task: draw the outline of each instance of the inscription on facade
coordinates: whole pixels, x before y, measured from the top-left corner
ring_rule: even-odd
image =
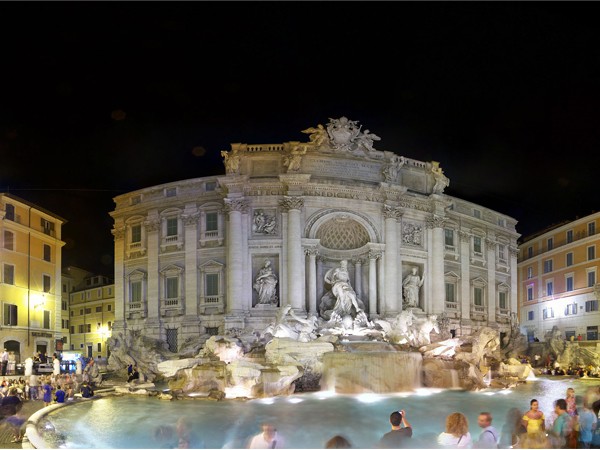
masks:
[[[324,176],[365,181],[381,181],[381,170],[382,164],[378,162],[343,160],[332,158],[305,157],[302,163],[302,172],[307,173],[311,173],[318,176]]]

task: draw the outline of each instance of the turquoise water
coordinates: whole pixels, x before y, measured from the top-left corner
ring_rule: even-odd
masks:
[[[493,425],[500,431],[505,421],[506,412],[513,406],[527,411],[530,399],[538,398],[541,410],[548,416],[553,410],[552,404],[555,399],[564,397],[567,387],[573,387],[578,395],[583,394],[588,387],[600,385],[600,380],[591,380],[539,378],[510,390],[487,390],[476,392],[428,389],[421,389],[416,392],[390,395],[367,394],[354,396],[338,395],[322,392],[266,399],[215,402],[199,400],[162,401],[155,398],[130,396],[103,398],[79,403],[50,413],[47,421],[41,420],[39,429],[55,430],[57,435],[64,437],[64,441],[51,445],[66,448],[168,448],[177,443],[167,439],[160,441],[154,438],[155,429],[161,425],[174,426],[179,417],[185,417],[197,438],[194,447],[217,448],[243,448],[251,436],[258,432],[260,423],[267,420],[275,423],[288,448],[322,448],[327,440],[337,434],[343,435],[357,448],[373,448],[383,434],[389,430],[388,416],[393,410],[404,409],[413,429],[411,448],[435,448],[435,438],[444,428],[446,415],[458,410],[468,417],[470,431],[474,439],[478,436],[477,416],[480,411],[490,411],[494,417]]]

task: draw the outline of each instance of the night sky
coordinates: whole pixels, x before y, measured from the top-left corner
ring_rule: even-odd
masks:
[[[383,138],[374,147],[424,161],[439,160],[451,182],[446,192],[516,217],[518,231],[525,236],[555,223],[600,210],[598,166],[600,158],[600,8],[596,2],[285,2],[5,2],[0,5],[2,51],[0,69],[0,189],[43,206],[68,220],[63,232],[65,265],[74,265],[112,276],[113,267],[112,212],[116,195],[161,183],[223,173],[220,151],[229,149],[231,142],[268,143],[309,140],[301,130],[344,115]]]

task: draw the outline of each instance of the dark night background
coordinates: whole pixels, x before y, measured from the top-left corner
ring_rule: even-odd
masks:
[[[220,155],[232,142],[273,143],[309,139],[301,130],[344,115],[383,138],[375,147],[425,161],[439,160],[451,182],[448,193],[506,213],[518,220],[517,230],[525,236],[554,223],[600,209],[597,171],[600,158],[600,54],[599,6],[594,2],[117,2],[10,2],[0,5],[2,51],[0,69],[0,189],[33,202],[69,220],[63,231],[63,263],[113,275],[112,198],[122,193],[165,182],[224,173]]]

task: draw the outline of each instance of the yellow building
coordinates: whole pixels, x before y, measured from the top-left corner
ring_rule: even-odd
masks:
[[[537,338],[543,341],[545,333],[551,330],[556,324],[565,334],[567,339],[598,340],[598,326],[600,325],[598,272],[600,244],[600,235],[596,232],[600,224],[600,213],[595,213],[586,217],[569,222],[565,222],[524,239],[519,248],[519,261],[518,265],[520,321],[530,340]]]
[[[29,202],[7,193],[0,193],[0,263],[2,271],[0,281],[1,322],[0,342],[8,351],[13,353],[17,364],[37,352],[52,354],[62,346],[61,320],[61,250],[64,243],[61,239],[61,227],[66,221],[58,216]]]
[[[114,284],[106,277],[97,275],[89,276],[70,293],[69,300],[69,323],[70,331],[69,346],[70,350],[80,351],[84,356],[98,358],[107,358],[110,353],[106,344],[111,335],[114,318],[114,307],[115,303],[114,292]]]
[[[82,289],[84,285],[83,284],[85,279],[93,275],[93,273],[83,269],[72,266],[63,268],[62,275],[61,304],[61,312],[62,316],[61,321],[61,331],[63,338],[63,348],[66,350],[70,349],[70,320],[69,313],[70,295],[77,289]]]

